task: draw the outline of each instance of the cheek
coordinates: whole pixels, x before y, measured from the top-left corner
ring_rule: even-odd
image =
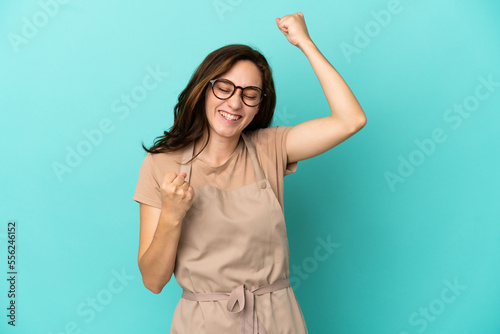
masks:
[[[205,97],[205,106],[212,109],[221,103],[221,100],[220,100],[216,98],[215,97],[210,91],[208,95],[208,92]]]
[[[255,112],[255,116],[253,117],[261,116],[262,114],[262,112],[259,107]]]
[[[256,119],[258,114],[259,113],[255,113],[251,116],[251,120],[250,118],[249,122],[250,123]]]

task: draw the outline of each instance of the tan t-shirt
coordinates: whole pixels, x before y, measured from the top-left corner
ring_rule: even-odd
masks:
[[[286,149],[286,137],[291,127],[276,126],[248,132],[247,135],[255,145],[259,162],[266,176],[269,180],[273,190],[283,210],[283,177],[296,171],[297,167],[297,162],[289,164],[287,160]],[[210,166],[198,159],[193,159],[190,184],[195,188],[204,185],[211,185],[223,190],[230,190],[241,187],[256,181],[251,160],[247,153],[247,149],[242,138],[240,138],[239,144],[231,156],[223,165],[215,167]],[[140,168],[137,185],[133,197],[134,201],[152,206],[161,209],[161,193],[160,188],[165,174],[171,171],[179,172],[183,151],[179,150],[174,152],[153,154],[147,153]]]

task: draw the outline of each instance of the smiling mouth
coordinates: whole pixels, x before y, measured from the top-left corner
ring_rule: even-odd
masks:
[[[236,121],[243,117],[239,115],[233,115],[223,111],[218,111],[220,115],[226,119],[226,120],[231,121]]]

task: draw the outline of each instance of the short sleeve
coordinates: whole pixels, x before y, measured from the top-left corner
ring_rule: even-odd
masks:
[[[152,154],[148,153],[147,154],[143,161],[139,170],[138,176],[138,180],[133,198],[133,200],[139,203],[142,203],[161,209],[161,203],[162,205],[161,196],[160,185],[157,178],[157,174],[155,173],[154,162]]]
[[[249,133],[250,138],[256,147],[259,162],[275,193],[280,205],[284,208],[283,202],[284,180],[284,176],[288,175],[296,171],[298,166],[298,162],[289,163],[287,156],[287,149],[286,145],[288,132],[293,128],[290,126],[276,126],[256,130]]]
[[[277,172],[276,176],[280,178],[295,172],[298,166],[298,162],[289,163],[287,156],[287,149],[286,145],[288,132],[293,128],[290,126],[277,126],[273,127],[265,128],[257,130],[250,134],[251,138],[255,145],[261,158],[261,163],[263,163],[265,168],[269,168],[270,172],[274,168]]]
[[[291,126],[284,127],[282,126],[278,126],[277,129],[277,139],[278,143],[281,142],[281,156],[284,167],[284,176],[294,173],[297,169],[298,165],[298,162],[288,163],[287,156],[286,140],[289,132],[292,128]]]

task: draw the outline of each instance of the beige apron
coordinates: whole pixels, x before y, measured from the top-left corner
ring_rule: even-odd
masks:
[[[270,183],[259,164],[254,145],[246,135],[242,134],[256,177],[255,182],[236,189],[224,191],[209,185],[200,186],[195,188],[195,199],[183,222],[177,253],[176,264],[174,272],[176,280],[183,289],[183,294],[174,312],[170,334],[223,334],[227,333],[240,334],[307,334],[304,318],[289,282],[289,260],[288,243],[283,212]],[[186,181],[189,182],[191,174],[191,163],[181,164],[180,173],[186,173]],[[190,160],[193,155],[194,145],[190,144],[184,151],[182,162]]]

